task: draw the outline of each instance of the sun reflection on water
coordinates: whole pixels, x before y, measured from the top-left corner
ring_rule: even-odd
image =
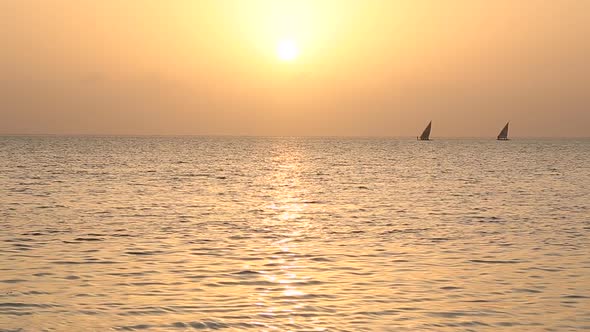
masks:
[[[273,180],[273,185],[268,194],[270,202],[265,206],[266,214],[264,224],[275,229],[275,234],[281,234],[283,238],[275,239],[269,243],[269,249],[272,253],[264,265],[274,267],[264,272],[263,276],[271,285],[259,291],[258,297],[261,304],[259,315],[266,318],[273,317],[284,320],[295,326],[300,318],[296,313],[306,306],[304,302],[306,293],[300,286],[310,279],[297,274],[297,270],[302,270],[305,266],[298,253],[302,241],[297,240],[306,235],[310,223],[304,218],[307,205],[305,201],[306,191],[300,180],[302,170],[299,162],[301,151],[291,151],[287,150],[275,156],[273,160],[274,167]],[[266,326],[272,329],[271,325]]]

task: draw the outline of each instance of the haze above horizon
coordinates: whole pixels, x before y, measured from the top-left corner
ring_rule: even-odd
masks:
[[[0,135],[17,134],[138,135],[372,136],[416,137],[431,119],[434,137],[494,137],[507,121],[511,121],[511,137],[590,137],[590,42],[590,2],[582,0],[546,1],[421,0],[409,2],[386,1],[292,0],[263,0],[143,1],[9,0],[0,3],[0,46]]]

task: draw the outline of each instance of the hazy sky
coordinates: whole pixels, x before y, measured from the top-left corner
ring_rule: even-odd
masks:
[[[429,120],[433,120],[433,136],[494,136],[509,119],[513,136],[590,136],[590,1],[586,0],[409,0],[405,1],[279,0],[0,0],[0,134],[189,134],[417,136]],[[295,43],[300,57],[288,62],[277,58],[276,49],[282,39]]]

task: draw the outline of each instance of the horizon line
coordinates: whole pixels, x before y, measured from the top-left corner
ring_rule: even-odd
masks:
[[[23,134],[19,133],[0,133],[0,137],[135,137],[139,138],[144,137],[211,137],[240,137],[263,138],[279,138],[283,137],[300,138],[380,138],[403,139],[414,139],[418,136],[394,135],[269,135],[247,134],[98,134],[76,133],[59,134],[49,133],[43,133],[35,134],[27,133]],[[590,139],[590,136],[511,136],[511,139]],[[432,140],[441,139],[485,139],[496,140],[496,136],[434,136]]]

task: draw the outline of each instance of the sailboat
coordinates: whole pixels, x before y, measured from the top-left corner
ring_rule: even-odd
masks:
[[[509,121],[503,128],[497,137],[497,140],[508,140],[508,133]]]
[[[432,121],[429,122],[429,123],[422,133],[418,138],[417,136],[417,140],[430,140],[431,127]]]

